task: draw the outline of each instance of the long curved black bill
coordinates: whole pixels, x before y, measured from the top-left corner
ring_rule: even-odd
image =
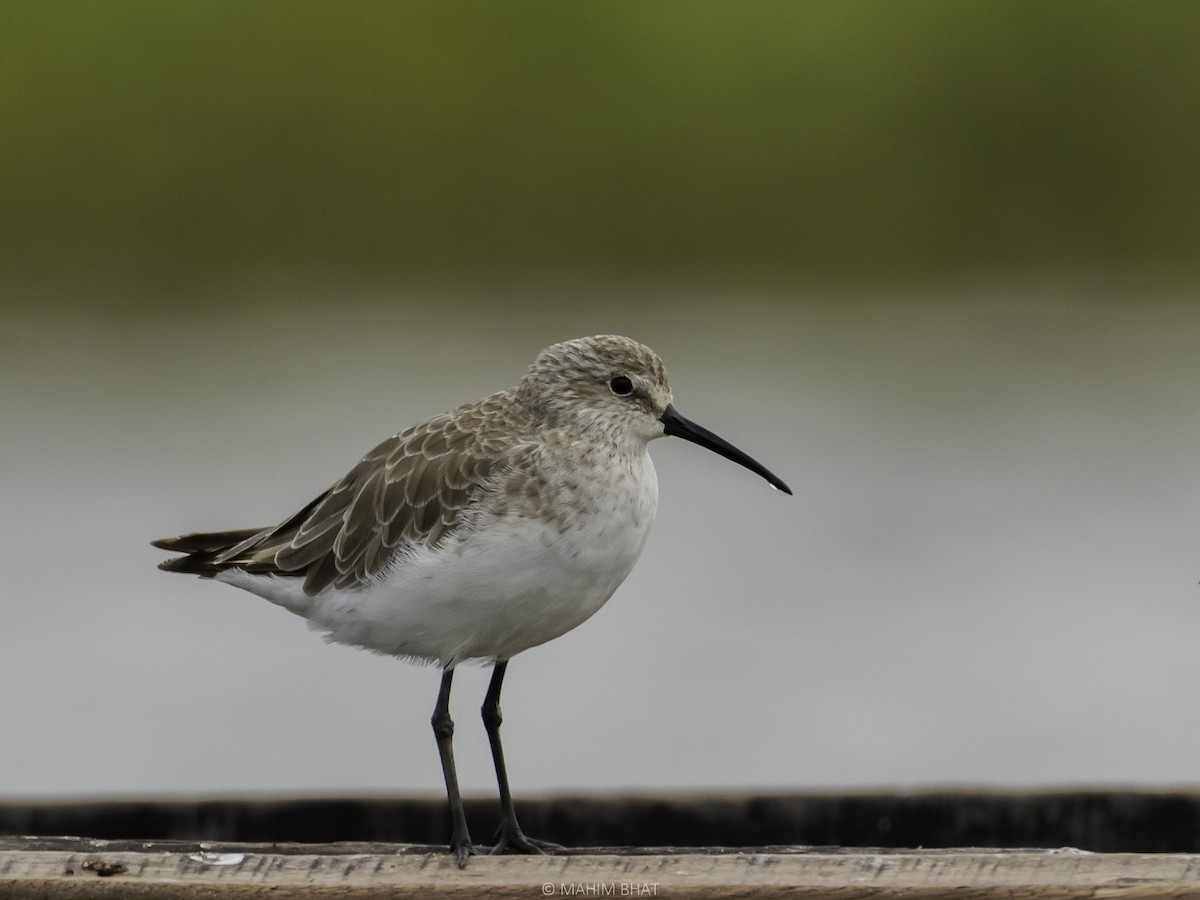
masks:
[[[677,436],[706,448],[754,472],[762,477],[775,488],[791,495],[792,491],[784,482],[748,455],[725,440],[681,415],[672,405],[668,405],[660,418],[666,435]]]

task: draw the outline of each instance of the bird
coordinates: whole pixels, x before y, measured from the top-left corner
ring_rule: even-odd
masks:
[[[160,563],[160,569],[217,580],[257,595],[301,617],[328,640],[442,668],[432,722],[450,809],[450,850],[460,869],[477,852],[547,853],[565,848],[526,836],[516,818],[500,736],[500,693],[507,666],[514,655],[563,635],[597,613],[624,580],[641,554],[656,513],[659,481],[647,450],[652,440],[671,435],[702,446],[758,474],[780,492],[793,493],[784,482],[744,452],[677,412],[663,363],[653,350],[626,336],[600,335],[559,342],[541,351],[516,385],[396,433],[373,448],[343,477],[282,523],[268,527],[188,534],[151,541],[155,547],[181,554]],[[500,803],[500,824],[491,847],[473,844],[466,823],[454,759],[450,693],[456,666],[470,662],[493,666],[481,713],[494,764]]]

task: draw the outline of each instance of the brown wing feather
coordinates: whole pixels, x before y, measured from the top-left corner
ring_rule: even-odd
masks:
[[[154,542],[156,546],[188,554],[162,563],[164,569],[212,576],[226,569],[239,568],[249,572],[304,577],[304,591],[312,596],[329,586],[348,587],[358,585],[383,570],[397,553],[410,546],[436,547],[461,528],[494,475],[518,465],[534,445],[520,437],[523,428],[507,391],[421,424],[385,440],[364,456],[350,472],[285,522],[271,528],[188,535]]]
[[[226,542],[207,540],[205,534],[176,539],[170,549],[198,548],[204,550],[203,569],[191,568],[188,556],[165,564],[177,570],[210,575],[231,567],[251,572],[303,576],[305,592],[312,596],[330,585],[345,587],[358,585],[384,569],[397,552],[408,546],[435,547],[455,533],[492,475],[515,464],[521,444],[514,437],[504,441],[486,440],[479,429],[484,419],[496,416],[507,421],[512,411],[504,395],[494,395],[480,403],[428,421],[380,443],[337,483],[281,525],[259,531],[228,532]],[[513,436],[514,428],[501,432]]]

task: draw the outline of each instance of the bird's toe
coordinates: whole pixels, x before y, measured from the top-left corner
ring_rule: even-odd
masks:
[[[495,837],[495,842],[488,852],[493,855],[508,852],[540,855],[544,855],[565,849],[562,845],[526,836],[519,828],[511,828],[501,827]]]

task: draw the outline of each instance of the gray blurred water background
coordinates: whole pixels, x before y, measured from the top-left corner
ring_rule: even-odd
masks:
[[[322,642],[286,612],[228,587],[158,572],[150,539],[183,531],[269,524],[297,510],[386,434],[515,381],[543,345],[588,333],[623,332],[654,346],[666,360],[680,410],[749,451],[793,485],[788,499],[743,470],[682,441],[654,444],[661,485],[660,517],[639,567],[592,622],[514,661],[506,684],[505,727],[514,791],[1197,783],[1200,722],[1195,644],[1200,628],[1200,115],[1200,8],[1190,3],[355,3],[114,2],[9,4],[0,13],[0,562],[0,796],[194,793],[438,793],[441,778],[429,726],[438,673]],[[488,673],[472,668],[456,680],[460,777],[469,793],[494,790],[478,709]]]

